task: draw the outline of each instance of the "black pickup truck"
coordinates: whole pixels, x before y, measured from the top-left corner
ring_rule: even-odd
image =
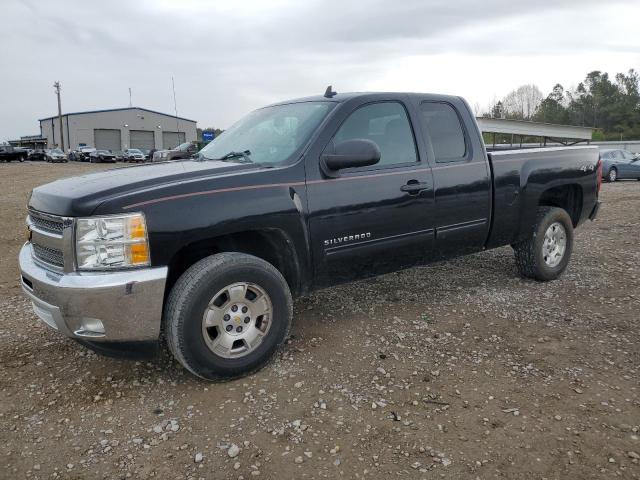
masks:
[[[20,162],[24,162],[28,157],[28,153],[26,149],[10,146],[12,145],[0,145],[0,162],[10,162],[13,160],[17,160]]]
[[[29,239],[20,253],[22,284],[38,316],[51,327],[101,352],[165,339],[178,361],[191,372],[210,381],[245,375],[263,366],[287,337],[292,319],[292,298],[319,288],[510,244],[522,276],[544,281],[556,279],[566,268],[572,252],[575,227],[596,216],[601,177],[598,147],[551,148],[487,153],[473,115],[464,99],[454,96],[390,93],[339,94],[329,91],[324,95],[279,103],[252,112],[211,142],[193,159],[122,168],[59,180],[34,189],[28,204]]]

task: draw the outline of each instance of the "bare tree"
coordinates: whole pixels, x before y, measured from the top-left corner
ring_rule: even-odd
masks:
[[[509,93],[502,101],[504,111],[508,117],[526,120],[530,120],[543,99],[542,91],[536,86],[532,84],[521,86]]]

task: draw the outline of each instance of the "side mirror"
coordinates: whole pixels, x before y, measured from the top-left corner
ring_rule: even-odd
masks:
[[[322,161],[328,170],[335,172],[341,169],[361,167],[377,164],[381,158],[381,153],[380,149],[376,143],[367,139],[353,139],[341,142],[333,147],[328,149],[321,157]]]

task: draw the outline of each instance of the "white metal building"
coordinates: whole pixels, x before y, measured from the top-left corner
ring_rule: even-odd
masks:
[[[128,148],[153,149],[169,149],[187,141],[197,141],[196,121],[137,107],[122,108],[62,114],[62,122],[65,150],[86,146],[113,151],[122,151]],[[48,148],[61,147],[58,115],[39,120],[42,137],[47,139]]]

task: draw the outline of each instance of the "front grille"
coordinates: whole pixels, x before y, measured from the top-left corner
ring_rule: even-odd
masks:
[[[39,244],[33,243],[33,248],[35,257],[44,262],[61,268],[64,267],[64,258],[63,253],[61,250],[45,247]]]
[[[43,216],[35,212],[30,211],[29,214],[29,220],[32,225],[36,228],[47,232],[56,234],[61,235],[63,234],[63,222],[62,218],[58,218],[49,216]]]
[[[65,221],[69,222],[70,219],[43,213],[29,209],[29,216],[27,220],[31,233],[31,241],[33,248],[33,255],[36,259],[53,267],[64,269],[65,265],[64,250],[65,242],[70,241],[66,236],[70,230],[65,228]]]

